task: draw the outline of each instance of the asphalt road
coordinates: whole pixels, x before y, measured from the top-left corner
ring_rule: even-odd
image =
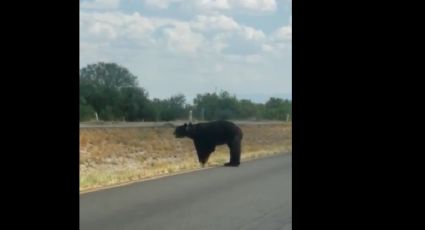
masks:
[[[291,196],[291,155],[280,155],[243,163],[237,168],[219,167],[142,182],[80,195],[80,230],[107,230],[111,229],[120,230],[130,229],[151,230],[255,230],[283,230],[292,229]]]

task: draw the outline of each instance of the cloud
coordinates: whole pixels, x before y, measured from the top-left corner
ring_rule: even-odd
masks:
[[[175,23],[174,27],[169,27],[164,29],[164,33],[167,40],[167,46],[170,51],[174,52],[187,54],[191,55],[195,55],[197,51],[202,45],[204,38],[201,34],[193,32],[190,27],[188,23]]]
[[[273,52],[274,49],[272,45],[266,44],[262,44],[261,48],[262,48],[263,51],[268,52]]]
[[[93,1],[87,1],[83,2],[80,4],[80,8],[85,9],[92,9],[103,10],[112,9],[116,9],[119,7],[120,1],[121,0],[95,0]]]
[[[182,0],[144,0],[144,2],[147,6],[155,8],[164,9],[168,8],[171,4],[180,2]]]
[[[261,40],[266,38],[265,34],[260,30],[255,29],[251,27],[244,26],[242,29],[243,30],[243,34],[247,40]]]
[[[207,52],[212,50],[217,54],[224,54],[228,55],[232,54],[237,55],[249,55],[255,53],[261,52],[261,48],[260,44],[265,41],[266,35],[260,30],[250,27],[242,25],[237,22],[232,18],[227,16],[221,15],[208,16],[204,15],[198,15],[190,24],[194,31],[200,31],[205,37],[209,38],[208,42],[203,44],[208,45],[209,50],[203,50]]]
[[[276,0],[184,0],[144,0],[145,5],[155,8],[162,9],[167,9],[173,4],[179,5],[183,7],[188,7],[197,11],[221,11],[238,10],[261,11],[275,11],[277,7]]]
[[[292,26],[290,23],[289,25],[280,27],[280,28],[275,31],[273,35],[274,40],[281,41],[292,41]]]
[[[89,31],[97,36],[107,38],[105,39],[111,40],[115,39],[118,35],[117,32],[113,26],[104,23],[98,22],[96,22],[92,24],[92,25],[89,29]]]
[[[280,27],[273,32],[270,37],[270,41],[273,43],[278,44],[280,45],[278,47],[282,48],[283,47],[287,47],[292,41],[292,17],[290,14],[288,24]],[[266,46],[265,49],[268,49]]]
[[[250,27],[242,25],[236,22],[233,18],[226,16],[222,15],[208,16],[202,15],[198,15],[195,20],[191,22],[191,26],[194,30],[198,30],[204,32],[213,32],[217,34],[230,33],[238,33],[244,38],[248,40],[260,40],[266,37],[264,33],[260,30]]]
[[[126,14],[119,12],[80,12],[80,30],[83,35],[97,41],[110,41],[120,39],[127,39],[134,43],[142,43],[153,42],[150,35],[156,29],[155,21],[151,19],[142,16],[136,12],[132,14]]]
[[[226,31],[235,30],[239,28],[240,27],[239,25],[233,18],[222,15],[212,16],[199,15],[196,18],[191,24],[194,29],[202,31],[221,30]]]
[[[208,10],[230,10],[247,9],[257,11],[275,11],[276,9],[276,1],[274,0],[204,0],[200,1],[197,1],[197,5],[199,9]]]
[[[223,10],[227,10],[231,8],[229,1],[230,0],[201,0],[196,3],[198,9],[209,10],[214,9]]]
[[[276,1],[274,0],[235,0],[234,3],[248,9],[252,9],[262,11],[272,11],[276,10]]]
[[[136,12],[132,14],[127,14],[115,11],[113,12],[80,12],[80,19],[81,37],[96,42],[112,42],[112,46],[142,47],[154,49],[162,49],[165,47],[167,51],[177,54],[181,54],[191,56],[195,56],[200,52],[203,56],[229,54],[242,55],[251,55],[257,53],[262,52],[261,44],[266,41],[266,35],[260,30],[250,27],[238,24],[233,18],[227,16],[221,15],[208,16],[204,15],[199,15],[190,21],[183,21],[174,19],[145,17]]]
[[[290,54],[292,46],[292,30],[291,19],[290,17],[288,25],[282,26],[275,30],[275,31],[268,35],[264,42],[261,45],[261,50],[269,56],[276,58],[280,58],[285,57],[289,54]]]
[[[221,52],[226,55],[241,55],[243,56],[257,54],[262,52],[261,46],[263,42],[264,41],[253,40],[246,36],[246,34],[242,33],[232,33],[234,34],[229,34],[224,41],[226,45]]]

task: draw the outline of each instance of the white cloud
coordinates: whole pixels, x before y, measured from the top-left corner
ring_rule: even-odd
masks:
[[[262,50],[266,52],[273,52],[274,49],[273,46],[267,44],[263,44],[262,46]]]
[[[222,15],[208,16],[200,15],[191,21],[182,21],[173,19],[145,17],[136,12],[132,14],[127,14],[119,12],[80,12],[80,26],[82,35],[98,42],[117,42],[122,46],[134,46],[156,48],[161,48],[166,47],[169,52],[185,54],[192,56],[202,51],[202,56],[213,55],[220,55],[225,50],[227,54],[232,53],[240,55],[261,52],[261,43],[265,41],[266,35],[260,30],[250,27],[238,24],[233,18]]]
[[[286,55],[290,54],[292,46],[292,20],[290,16],[289,21],[290,22],[286,25],[280,27],[270,34],[262,45],[261,47],[262,51],[271,55],[276,58],[281,58]]]
[[[291,41],[292,39],[292,26],[291,24],[286,26],[281,27],[274,32],[273,37],[275,40],[282,41]]]
[[[219,32],[239,33],[243,37],[248,40],[260,40],[265,38],[266,36],[262,31],[254,28],[238,24],[233,18],[226,16],[222,15],[208,16],[202,15],[198,15],[195,20],[190,23],[193,29],[205,32],[213,32],[218,33],[219,36],[224,34]]]
[[[212,37],[208,44],[213,54],[219,55],[222,51],[224,49],[227,47],[228,47],[225,34],[219,33]]]
[[[276,10],[276,1],[274,0],[235,0],[232,2],[235,2],[235,5],[239,5],[245,8],[257,10],[262,11],[272,11]]]
[[[100,37],[103,37],[109,40],[112,40],[116,38],[118,34],[117,33],[117,32],[113,26],[104,23],[98,22],[96,22],[92,24],[93,25],[89,28],[89,32],[96,35]]]
[[[258,11],[275,11],[276,9],[276,1],[274,0],[203,0],[201,1],[196,1],[197,3],[196,4],[198,8],[205,10],[231,10],[246,9]]]
[[[139,43],[152,42],[150,34],[154,31],[156,26],[154,20],[142,16],[136,12],[132,14],[126,14],[119,12],[106,12],[102,13],[96,12],[89,13],[85,12],[80,12],[80,28],[83,34],[99,41],[109,41],[124,38]]]
[[[202,35],[198,33],[193,32],[190,27],[188,23],[175,23],[174,27],[164,29],[164,33],[167,39],[167,46],[171,51],[179,53],[183,53],[193,55],[195,55],[197,51],[202,45],[204,39]]]
[[[276,0],[184,0],[144,0],[145,5],[155,8],[161,9],[165,9],[169,8],[173,4],[179,4],[186,7],[199,11],[221,11],[238,10],[261,11],[275,11],[277,7]]]
[[[161,9],[165,9],[169,7],[172,3],[176,3],[182,1],[180,0],[144,0],[144,3],[148,6]]]
[[[119,7],[120,1],[121,0],[96,0],[88,2],[88,1],[80,3],[80,8],[85,9],[96,9],[101,10],[112,9],[116,9]]]
[[[202,32],[208,39],[208,43],[203,43],[209,46],[208,49],[212,50],[217,54],[221,54],[224,50],[228,55],[229,53],[240,55],[244,53],[247,54],[251,54],[260,51],[259,44],[265,41],[266,35],[260,30],[250,27],[238,24],[233,18],[222,15],[209,16],[201,15],[196,17],[194,21],[190,22],[191,26],[193,30]]]
[[[238,29],[239,25],[233,18],[222,15],[215,16],[211,16],[199,15],[199,17],[198,15],[193,23],[192,21],[192,27],[199,30],[203,31],[210,30],[225,30],[225,31]]]
[[[200,47],[203,40],[203,36],[192,31],[189,23],[172,19],[150,18],[142,16],[136,12],[132,14],[126,14],[119,12],[80,12],[80,26],[83,36],[89,37],[92,41],[99,42],[119,42],[124,46],[130,47],[135,45],[153,48],[161,48],[165,46],[173,52],[188,54],[194,54]]]
[[[227,10],[231,8],[229,1],[230,0],[200,0],[202,1],[198,1],[196,4],[199,9],[208,10],[214,9],[223,10]]]
[[[241,29],[243,29],[243,33],[246,39],[251,40],[258,40],[265,39],[266,37],[264,33],[261,30],[257,30],[251,27],[247,27],[245,26]]]

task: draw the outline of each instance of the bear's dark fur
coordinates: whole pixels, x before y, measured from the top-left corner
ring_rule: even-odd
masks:
[[[230,150],[230,161],[223,165],[228,166],[239,166],[240,162],[241,148],[241,143],[243,135],[242,130],[238,126],[233,123],[228,121],[220,120],[221,121],[205,122],[206,123],[191,124],[191,123],[176,127],[174,134],[176,138],[188,137],[193,139],[197,153],[199,162],[204,166],[210,155],[215,149],[216,145],[220,145],[227,144]]]

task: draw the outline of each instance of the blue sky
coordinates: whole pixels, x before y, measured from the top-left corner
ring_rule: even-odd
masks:
[[[138,79],[139,85],[148,91],[150,97],[163,99],[181,93],[185,95],[189,104],[197,94],[225,90],[241,99],[245,98],[258,102],[263,102],[271,96],[291,98],[292,90],[292,11],[291,0],[80,0],[80,68],[102,61],[107,62],[114,62],[129,69]]]

